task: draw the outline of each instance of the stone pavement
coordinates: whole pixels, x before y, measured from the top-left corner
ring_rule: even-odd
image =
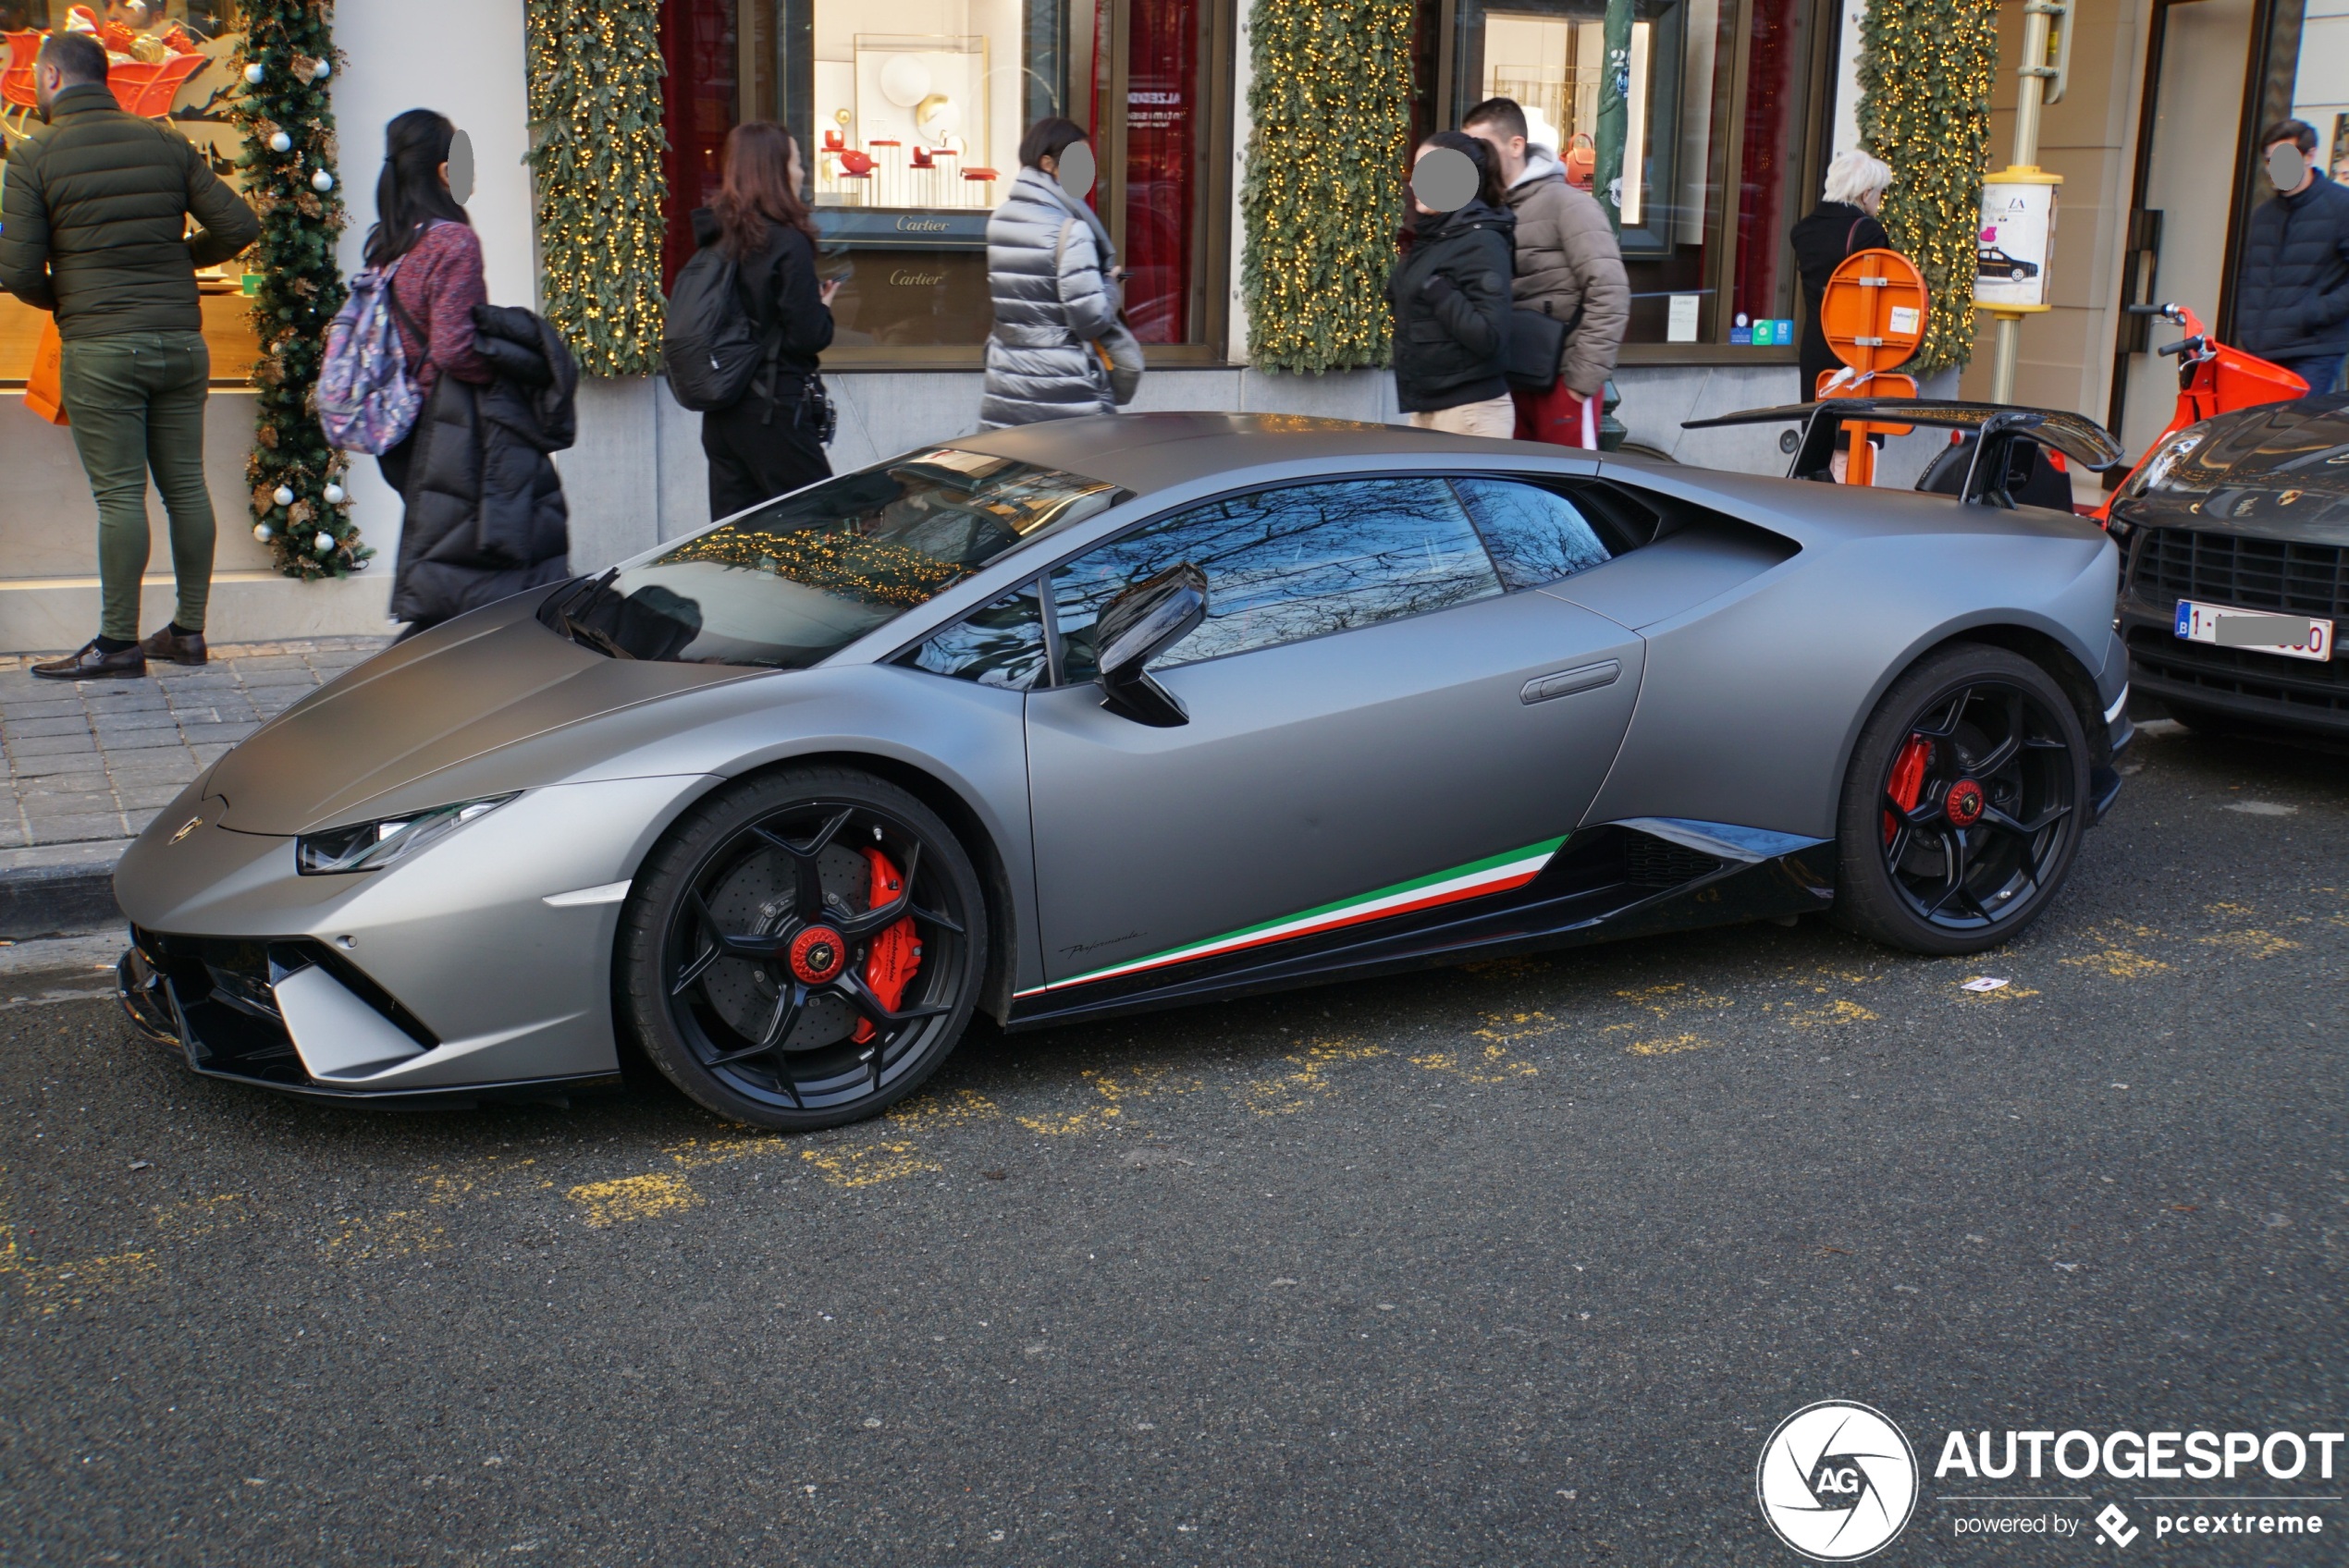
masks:
[[[0,802],[0,850],[128,839],[213,760],[301,696],[386,645],[384,638],[346,638],[218,648],[206,667],[152,664],[146,680],[109,680],[66,683],[35,679],[27,668],[36,656],[0,658],[0,746],[7,764],[8,796]]]

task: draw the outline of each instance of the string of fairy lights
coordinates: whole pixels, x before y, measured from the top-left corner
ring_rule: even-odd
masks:
[[[244,196],[261,218],[262,235],[248,264],[258,276],[251,315],[263,355],[251,371],[257,397],[255,439],[247,468],[255,537],[270,548],[278,570],[299,580],[345,576],[374,556],[349,516],[344,455],[329,445],[314,415],[314,398],[326,331],[345,296],[335,248],[346,223],[329,86],[338,57],[332,44],[331,6],[325,0],[246,0],[244,37],[237,58],[243,86],[228,111],[244,134],[239,162]]]
[[[1253,9],[1248,109],[1253,127],[1240,196],[1245,236],[1241,276],[1252,362],[1262,369],[1314,373],[1389,362],[1389,315],[1384,294],[1401,216],[1409,130],[1412,0],[1256,0]]]
[[[1873,0],[1862,24],[1860,129],[1867,150],[1895,171],[1880,214],[1894,246],[1917,264],[1927,285],[1930,303],[1926,337],[1906,371],[1920,375],[1969,362],[1976,327],[1972,308],[1983,177],[1989,152],[1989,114],[1998,57],[1998,0]]]
[[[606,0],[588,7],[565,0],[526,0],[529,108],[545,316],[567,340],[585,374],[608,377],[648,374],[658,368],[664,304],[661,284],[664,181],[659,0]]]

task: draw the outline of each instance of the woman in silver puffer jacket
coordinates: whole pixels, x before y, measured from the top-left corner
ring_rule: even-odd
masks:
[[[1084,202],[1069,195],[1059,181],[1062,161],[1087,140],[1083,129],[1064,118],[1047,118],[1029,129],[1020,147],[1022,167],[1006,200],[991,214],[987,229],[989,278],[995,324],[987,345],[980,423],[984,429],[1109,412],[1133,396],[1141,368],[1140,346],[1121,321],[1122,291],[1113,245],[1101,219]]]

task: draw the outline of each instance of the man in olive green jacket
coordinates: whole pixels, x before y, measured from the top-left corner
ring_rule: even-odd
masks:
[[[1507,205],[1516,216],[1514,301],[1519,310],[1543,311],[1568,324],[1558,380],[1545,391],[1512,390],[1517,406],[1516,438],[1595,448],[1603,393],[1629,325],[1630,290],[1613,227],[1595,198],[1568,183],[1563,166],[1548,149],[1529,143],[1529,128],[1521,106],[1507,97],[1478,103],[1465,116],[1462,129],[1492,146],[1499,158]]]
[[[216,524],[203,473],[203,410],[210,373],[194,270],[231,259],[259,238],[259,219],[177,131],[121,111],[106,84],[107,55],[92,37],[58,32],[45,40],[36,66],[36,92],[48,125],[10,151],[0,213],[0,284],[30,305],[55,312],[62,343],[61,398],[98,507],[103,613],[99,636],[71,656],[31,667],[35,675],[54,679],[142,676],[149,655],[195,665],[206,660],[203,631]],[[178,599],[173,622],[141,643],[138,631],[141,589],[151,546],[144,493],[150,470],[166,506]],[[191,214],[202,231],[188,237]]]

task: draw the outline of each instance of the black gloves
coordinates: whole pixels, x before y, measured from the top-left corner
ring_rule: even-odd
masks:
[[[1432,305],[1440,306],[1443,301],[1459,292],[1454,283],[1446,276],[1439,273],[1433,274],[1420,285],[1417,292]]]

